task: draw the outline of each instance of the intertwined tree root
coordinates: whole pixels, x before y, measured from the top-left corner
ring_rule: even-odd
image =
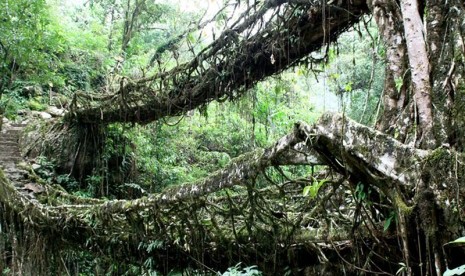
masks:
[[[276,0],[268,0],[263,3],[257,2],[243,13],[235,22],[230,22],[222,34],[209,45],[198,52],[190,45],[191,52],[187,53],[188,61],[168,70],[162,68],[152,76],[136,80],[122,78],[116,87],[104,94],[77,93],[70,106],[70,112],[66,115],[66,119],[86,124],[105,124],[117,122],[149,123],[164,117],[180,115],[190,110],[207,105],[211,101],[217,100],[221,101],[238,98],[256,83],[268,77],[300,63],[310,64],[314,61],[309,54],[335,41],[338,36],[359,21],[369,11],[366,1],[358,0],[328,1]]]
[[[40,202],[32,201],[17,191],[4,174],[0,175],[0,201],[3,250],[23,252],[23,255],[14,254],[16,262],[30,260],[29,253],[54,248],[73,248],[80,247],[98,254],[107,253],[116,258],[129,262],[151,257],[158,260],[158,269],[184,261],[220,267],[239,258],[250,263],[273,264],[284,263],[315,268],[324,263],[327,268],[337,260],[352,271],[358,269],[376,271],[397,268],[390,263],[403,261],[402,255],[414,250],[408,242],[402,245],[407,247],[400,251],[396,239],[404,240],[417,235],[426,236],[438,244],[456,235],[463,229],[463,203],[464,189],[459,183],[463,177],[464,155],[443,147],[432,151],[419,150],[337,114],[326,114],[313,126],[301,122],[296,124],[293,132],[280,139],[270,148],[249,153],[232,160],[227,167],[200,181],[170,188],[163,192],[134,200],[86,200],[73,197],[58,189],[44,184],[45,192],[37,197]],[[297,179],[286,179],[284,174],[282,183],[275,183],[269,175],[272,171],[282,173],[282,166],[297,164],[315,165],[324,164],[328,173]],[[315,197],[303,196],[302,191],[305,186],[315,185],[323,178],[327,179]],[[439,222],[456,225],[457,233],[444,233],[441,237],[437,235]],[[418,212],[422,221],[413,222],[420,226],[418,234],[411,230],[410,214]],[[376,261],[381,267],[374,266],[369,259],[375,259],[392,249],[385,259]],[[298,256],[310,256],[314,261],[301,263]],[[269,187],[257,187],[261,180],[271,181]],[[30,242],[33,236],[43,243],[36,242],[32,251]],[[13,246],[9,243],[13,238],[24,241]]]

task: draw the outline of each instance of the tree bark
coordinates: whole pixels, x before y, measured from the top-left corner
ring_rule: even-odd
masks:
[[[135,4],[131,2],[134,0],[127,0],[124,23],[124,27],[122,37],[122,41],[121,50],[124,54],[126,52],[130,42],[133,37],[135,32],[137,32],[136,28],[137,22],[140,14],[144,8],[145,4],[145,0],[135,0]],[[130,5],[133,4],[134,8]]]
[[[410,110],[412,109],[411,98],[408,89],[410,74],[408,74],[407,50],[405,45],[404,32],[402,26],[397,23],[402,21],[402,16],[399,8],[394,1],[370,1],[370,7],[386,48],[386,64],[383,97],[383,106],[384,110],[379,119],[377,126],[378,129],[393,136],[400,141],[409,142],[413,140],[411,133],[410,133],[414,118],[411,118]]]
[[[434,148],[436,145],[435,138],[433,134],[433,119],[431,99],[430,68],[429,60],[426,47],[425,37],[423,33],[423,24],[419,12],[417,0],[401,0],[401,8],[404,25],[409,62],[412,80],[412,87],[415,104],[418,116],[418,131],[421,135],[420,142],[424,148]]]

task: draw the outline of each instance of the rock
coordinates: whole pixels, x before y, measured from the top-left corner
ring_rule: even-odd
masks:
[[[37,164],[32,164],[32,169],[35,171],[41,168],[41,165]]]
[[[21,109],[17,111],[17,114],[20,115],[27,115],[29,111]]]
[[[48,113],[54,117],[60,117],[64,116],[65,111],[63,110],[65,109],[61,109],[54,106],[51,106],[47,108],[47,113]]]
[[[9,122],[9,121],[5,116],[4,118],[3,116],[2,121],[4,124],[8,124]]]
[[[37,184],[33,183],[29,183],[25,185],[24,184],[23,190],[27,190],[33,192],[34,194],[39,193],[41,193],[46,190],[45,189]]]
[[[37,117],[47,120],[52,118],[52,114],[51,116],[50,114],[46,112],[32,111],[31,110],[31,114],[35,117]]]
[[[42,119],[51,119],[52,117],[53,116],[46,112],[40,112],[40,114],[39,114]]]
[[[43,91],[41,87],[36,85],[31,85],[29,86],[25,86],[21,91],[21,96],[28,98],[31,98],[42,95],[43,93]]]

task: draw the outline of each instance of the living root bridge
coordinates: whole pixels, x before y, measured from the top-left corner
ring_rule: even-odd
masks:
[[[127,260],[127,255],[136,258],[160,258],[160,265],[168,263],[181,265],[180,261],[204,260],[209,265],[218,265],[213,259],[223,260],[235,255],[252,263],[275,264],[280,260],[286,264],[300,258],[286,259],[294,255],[306,255],[305,260],[318,260],[327,264],[335,263],[341,256],[360,266],[366,263],[366,254],[356,255],[357,246],[351,247],[355,220],[361,217],[368,222],[361,224],[357,235],[376,244],[381,240],[388,246],[383,228],[387,217],[365,212],[357,216],[357,202],[348,200],[346,192],[361,182],[378,194],[378,213],[393,210],[406,220],[399,221],[407,230],[396,234],[403,239],[418,235],[407,229],[410,213],[420,212],[422,232],[439,244],[456,238],[463,229],[465,187],[459,184],[464,180],[465,155],[446,148],[426,151],[403,144],[388,136],[336,114],[326,114],[314,125],[297,123],[293,132],[280,139],[275,145],[263,151],[256,151],[234,159],[226,168],[200,181],[171,188],[162,193],[134,200],[86,201],[70,196],[51,199],[54,189],[48,186],[41,202],[31,201],[18,192],[4,175],[0,173],[0,207],[2,211],[1,223],[2,229],[27,229],[48,241],[42,245],[47,248],[52,244],[69,245],[73,248],[85,245],[87,249]],[[264,189],[255,188],[255,179],[266,176],[266,168],[290,164],[325,164],[339,172],[339,176],[327,177],[328,181],[314,200],[301,195],[303,186],[313,184],[311,180],[299,179],[276,183]],[[389,264],[403,261],[396,241],[391,248],[392,260],[378,260],[394,272],[399,268]],[[437,235],[438,223],[456,224],[457,232]],[[297,266],[318,266],[318,261],[297,264]],[[156,248],[150,251],[143,247],[155,244]],[[371,271],[381,271],[379,267],[371,267]],[[353,264],[343,269],[354,270]],[[276,256],[272,261],[268,256]]]
[[[207,47],[199,52],[191,51],[191,61],[180,65],[166,72],[160,72],[150,77],[133,81],[122,80],[116,93],[102,95],[77,93],[71,105],[67,118],[73,120],[89,124],[124,122],[148,123],[167,116],[179,115],[215,100],[233,99],[240,96],[255,83],[304,61],[312,62],[309,54],[334,41],[343,32],[359,21],[361,17],[369,12],[366,1],[358,0],[327,1],[299,0],[268,0],[249,9],[214,41]]]

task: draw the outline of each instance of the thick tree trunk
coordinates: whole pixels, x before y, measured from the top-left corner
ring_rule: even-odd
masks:
[[[431,99],[430,66],[426,46],[425,37],[423,33],[424,27],[419,12],[417,0],[401,0],[401,8],[406,39],[406,43],[409,61],[413,95],[414,102],[418,119],[417,125],[421,143],[425,148],[433,148],[436,146],[435,139],[433,135],[433,119]]]
[[[398,2],[392,1],[372,1],[372,9],[387,47],[387,76],[385,84],[385,111],[380,120],[379,126],[381,130],[406,143],[423,148],[435,148],[441,144],[447,148],[451,146],[460,151],[463,149],[463,136],[457,138],[457,132],[463,129],[463,105],[455,100],[455,95],[463,95],[463,81],[464,67],[456,68],[457,60],[463,61],[465,52],[462,41],[463,17],[459,20],[456,14],[465,12],[462,1],[429,1],[425,3],[414,0],[402,0]],[[415,193],[404,191],[403,196],[411,194],[417,203],[418,211],[414,215],[416,222],[408,219],[400,221],[404,228],[400,228],[403,238],[404,262],[411,267],[406,270],[409,274],[418,261],[426,249],[429,273],[440,275],[444,269],[442,245],[447,241],[439,233],[439,226],[442,222],[449,229],[463,228],[463,223],[441,214],[448,213],[449,206],[444,206],[441,201],[449,196],[438,196],[442,189],[437,183],[431,186],[435,181],[429,178],[430,174],[424,173],[409,180],[417,185]],[[417,247],[410,245],[405,241],[419,235],[415,225],[420,225],[424,238],[419,238]],[[453,230],[453,234],[447,237],[453,239],[461,235]],[[433,160],[432,164],[440,165],[439,160]],[[402,20],[403,24],[398,24],[393,19]],[[447,174],[448,169],[445,170],[441,174]]]
[[[465,10],[463,1],[458,0],[450,1],[445,1],[428,0],[426,3],[426,33],[428,49],[428,53],[430,57],[432,85],[432,98],[434,117],[434,131],[436,136],[440,143],[451,145],[459,150],[463,151],[465,146],[465,115],[464,94],[465,82],[463,77],[465,73],[464,63],[465,57],[465,45],[464,40],[465,32],[463,14]]]
[[[410,127],[413,123],[414,118],[411,118],[410,112],[413,108],[411,102],[411,96],[408,89],[408,84],[411,76],[408,74],[407,51],[404,39],[404,31],[400,22],[402,22],[402,16],[398,7],[394,1],[368,1],[371,5],[370,7],[382,38],[384,41],[386,49],[386,64],[383,97],[383,105],[384,111],[379,120],[377,128],[382,131],[391,135],[400,141],[409,142],[414,139]]]
[[[126,4],[126,8],[124,16],[124,25],[122,37],[121,50],[124,54],[127,50],[130,42],[136,32],[138,31],[137,28],[138,21],[140,20],[139,17],[141,13],[145,6],[145,0],[135,0],[135,3],[133,3],[133,0],[127,0]]]
[[[462,20],[457,15],[463,11],[463,3],[459,1],[427,1],[419,8],[416,1],[411,0],[401,1],[399,5],[394,1],[371,1],[371,9],[387,48],[387,56],[386,77],[384,91],[384,112],[380,117],[378,129],[390,134],[401,141],[408,143],[414,143],[418,146],[425,148],[433,148],[442,144],[449,144],[459,149],[463,148],[465,135],[457,135],[463,128],[462,120],[456,118],[463,118],[463,109],[460,102],[454,98],[463,94],[459,92],[463,86],[462,76],[464,71],[462,59],[464,54]]]

